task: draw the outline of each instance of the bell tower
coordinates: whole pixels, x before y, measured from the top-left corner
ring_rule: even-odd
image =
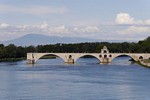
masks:
[[[101,53],[109,53],[109,51],[105,45],[102,50],[101,48]]]

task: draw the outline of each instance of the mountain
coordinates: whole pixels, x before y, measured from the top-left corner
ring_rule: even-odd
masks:
[[[19,38],[7,41],[4,41],[3,44],[6,45],[10,44],[14,44],[18,46],[24,46],[35,45],[33,46],[40,45],[50,44],[63,43],[74,43],[89,42],[97,42],[100,40],[92,39],[85,38],[73,37],[62,37],[54,36],[50,36],[35,34],[28,34],[26,35],[25,35]]]

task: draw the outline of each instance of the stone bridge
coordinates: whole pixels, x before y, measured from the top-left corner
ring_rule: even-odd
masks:
[[[92,56],[98,59],[100,63],[108,63],[112,62],[113,59],[120,56],[128,56],[132,58],[132,59],[136,61],[140,61],[144,59],[150,59],[150,53],[110,53],[106,46],[104,46],[102,50],[101,48],[101,53],[27,53],[27,59],[28,63],[33,64],[37,62],[41,57],[48,55],[53,55],[58,57],[64,60],[65,63],[74,63],[80,58],[86,56]]]

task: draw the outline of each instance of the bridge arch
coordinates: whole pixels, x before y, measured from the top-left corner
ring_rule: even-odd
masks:
[[[137,61],[136,57],[137,59],[137,57],[133,55],[127,54],[121,54],[117,55],[113,57],[112,56],[112,61],[116,58],[118,57],[125,56],[131,57],[134,61]]]
[[[141,56],[140,55],[139,60],[143,60],[143,56]]]
[[[62,56],[58,54],[48,53],[44,54],[41,54],[37,56],[35,54],[35,62],[36,62],[41,58],[45,56],[51,55],[49,56],[55,56],[62,59],[64,62],[65,60],[66,59]]]
[[[77,57],[73,60],[75,60],[75,62],[80,58],[87,56],[95,58],[96,58],[100,63],[101,61],[99,57],[100,55],[87,54],[82,54],[84,55],[81,55]]]
[[[105,53],[104,58],[107,58],[107,55]]]

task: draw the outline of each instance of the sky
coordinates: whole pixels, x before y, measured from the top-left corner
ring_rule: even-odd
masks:
[[[150,0],[0,0],[0,41],[4,41],[14,39],[22,36],[28,34],[38,34],[51,36],[70,37],[82,37],[86,38],[109,40],[138,41],[147,38],[150,34]]]

